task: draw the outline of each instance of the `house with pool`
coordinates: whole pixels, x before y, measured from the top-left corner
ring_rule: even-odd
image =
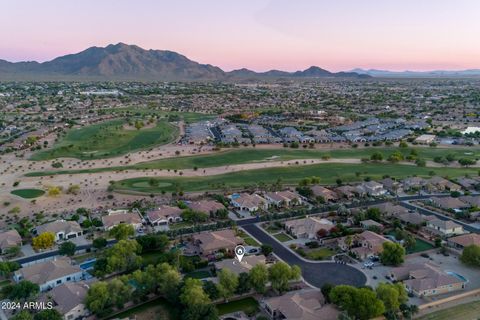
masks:
[[[402,281],[408,291],[419,297],[423,297],[449,293],[451,292],[465,289],[467,283],[467,279],[460,275],[454,272],[440,270],[439,267],[429,263],[425,263],[421,264],[409,264],[399,267],[391,269],[389,276],[392,281]]]
[[[52,260],[37,263],[23,267],[16,271],[13,278],[16,283],[25,280],[39,285],[41,292],[47,291],[63,284],[71,282],[76,282],[82,280],[84,277],[84,271],[79,265],[73,265],[71,259],[64,257],[59,257]]]

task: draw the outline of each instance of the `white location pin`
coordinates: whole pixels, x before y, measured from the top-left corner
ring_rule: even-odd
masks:
[[[241,245],[239,245],[235,247],[235,252],[236,256],[239,261],[240,263],[245,253],[245,248]]]

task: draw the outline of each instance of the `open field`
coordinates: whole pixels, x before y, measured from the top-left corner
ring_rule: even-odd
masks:
[[[158,145],[165,144],[174,140],[178,133],[178,128],[165,121],[158,122],[157,125],[151,128],[143,128],[139,130],[124,128],[125,121],[120,119],[109,121],[104,123],[96,124],[68,131],[65,137],[63,138],[50,149],[40,151],[32,155],[31,160],[46,160],[64,157],[69,157],[81,159],[94,159],[112,157],[144,149]]]
[[[39,197],[45,194],[45,191],[38,189],[17,189],[11,191],[12,194],[26,199],[31,199]]]
[[[292,185],[296,184],[305,177],[318,176],[323,184],[335,184],[338,178],[345,182],[353,182],[362,180],[366,177],[373,179],[380,179],[386,175],[397,178],[402,178],[414,175],[427,177],[431,174],[453,177],[463,176],[467,174],[474,175],[479,171],[473,168],[429,168],[398,164],[351,164],[327,163],[313,165],[284,167],[240,171],[231,173],[200,177],[176,177],[156,178],[145,177],[135,178],[118,181],[113,184],[114,189],[118,191],[130,191],[144,193],[159,193],[163,191],[170,192],[179,190],[190,192],[213,190],[223,190],[235,188],[240,188],[261,182],[266,183],[272,183],[280,179],[282,183]]]
[[[447,309],[434,312],[419,318],[419,320],[478,320],[480,313],[480,301],[477,301],[469,303],[463,304],[456,306]]]
[[[412,149],[416,150],[420,158],[427,160],[432,160],[437,156],[443,156],[450,153],[455,154],[457,158],[463,157],[470,158],[480,158],[480,148],[438,148],[420,147],[403,149],[391,147],[369,147],[371,148],[347,149],[321,150],[302,149],[300,150],[295,150],[283,148],[275,149],[239,149],[227,150],[213,154],[194,156],[186,156],[156,160],[127,166],[117,166],[78,170],[55,170],[29,173],[27,176],[43,176],[59,174],[92,173],[125,170],[164,169],[179,169],[206,168],[258,162],[283,161],[298,159],[321,159],[326,156],[337,159],[359,158],[369,158],[373,153],[378,152],[382,153],[385,158],[395,151],[400,151],[406,155],[408,155]]]

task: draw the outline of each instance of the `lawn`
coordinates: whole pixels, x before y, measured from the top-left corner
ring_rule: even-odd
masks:
[[[480,312],[480,301],[473,302],[459,305],[446,309],[434,312],[419,318],[419,320],[475,320],[479,318]]]
[[[246,233],[242,230],[238,230],[238,231],[237,235],[243,239],[247,245],[256,247],[260,247],[260,245],[256,240],[251,237]]]
[[[330,258],[334,253],[333,251],[327,248],[317,248],[319,249],[314,249],[307,251],[306,252],[305,258],[312,260],[324,260]]]
[[[155,265],[159,263],[161,259],[165,254],[161,252],[155,251],[149,251],[151,252],[142,253],[141,256],[143,260],[143,264],[146,265],[153,264]]]
[[[175,309],[167,301],[162,298],[157,299],[139,306],[133,308],[124,312],[123,312],[105,319],[125,319],[131,316],[136,316],[136,319],[169,320],[173,320],[178,319],[177,313]]]
[[[335,184],[338,178],[343,182],[353,182],[362,181],[365,177],[369,177],[373,180],[377,180],[386,175],[400,179],[409,176],[429,177],[430,173],[445,176],[454,177],[477,174],[478,168],[429,168],[397,164],[375,164],[371,163],[361,164],[350,164],[328,163],[314,165],[248,170],[218,175],[199,177],[192,177],[154,178],[159,184],[151,183],[151,178],[147,177],[135,178],[117,181],[112,185],[115,190],[140,192],[148,194],[153,193],[169,192],[181,190],[188,192],[215,190],[222,190],[226,188],[241,188],[262,182],[267,183],[273,183],[280,178],[283,184],[296,185],[303,177],[318,176],[323,184]],[[362,173],[358,177],[357,173]]]
[[[175,230],[184,228],[188,228],[193,226],[193,223],[185,221],[181,221],[183,222],[178,222],[170,224],[168,226],[170,230]]]
[[[247,314],[252,314],[256,313],[259,309],[259,304],[255,299],[251,297],[246,298],[217,305],[217,309],[220,316],[234,312],[243,311]]]
[[[45,191],[38,189],[17,189],[11,191],[11,194],[27,199],[31,199],[39,197],[45,194]]]
[[[126,170],[159,169],[175,169],[179,170],[184,169],[216,167],[230,165],[259,162],[280,161],[299,159],[320,159],[327,155],[333,158],[353,158],[357,159],[369,157],[376,152],[381,152],[385,158],[394,151],[398,150],[402,152],[406,155],[410,152],[411,148],[406,149],[387,147],[351,149],[319,150],[301,149],[299,150],[282,148],[276,149],[237,149],[225,150],[214,154],[190,156],[184,156],[172,158],[156,160],[123,167],[111,167],[90,169],[74,170],[65,170],[38,172],[27,174],[29,176],[37,176],[59,174],[92,173],[110,171]],[[456,154],[457,158],[464,157],[480,157],[480,149],[476,148],[471,148],[467,149],[463,148],[448,149],[438,148],[416,147],[415,149],[418,153],[420,158],[427,160],[431,160],[436,156],[444,156],[448,153]]]
[[[32,155],[31,160],[47,160],[62,157],[71,157],[81,159],[91,159],[106,158],[116,156],[170,142],[175,139],[178,134],[178,128],[165,121],[160,121],[154,127],[148,128],[143,128],[139,130],[133,129],[128,129],[124,128],[125,120],[117,119],[76,129],[72,129],[57,143],[50,149],[42,150]]]
[[[281,242],[285,242],[293,239],[286,234],[282,232],[280,233],[274,234],[273,236],[278,240]]]
[[[417,238],[415,238],[416,240],[415,247],[411,249],[407,250],[407,254],[410,254],[425,251],[429,250],[434,248],[434,246],[427,242],[421,239]]]
[[[184,276],[186,277],[198,279],[202,279],[207,278],[212,276],[212,275],[209,271],[205,270],[200,270],[198,271],[194,271],[187,274]]]

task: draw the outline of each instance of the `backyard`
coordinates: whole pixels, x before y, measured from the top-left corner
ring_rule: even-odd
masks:
[[[473,302],[459,305],[446,309],[434,312],[424,316],[417,319],[422,320],[478,320],[480,313],[480,301]]]
[[[220,316],[226,314],[240,311],[244,311],[247,315],[256,313],[259,308],[259,304],[253,297],[248,297],[243,299],[232,301],[227,303],[219,304],[217,305],[217,309]]]

